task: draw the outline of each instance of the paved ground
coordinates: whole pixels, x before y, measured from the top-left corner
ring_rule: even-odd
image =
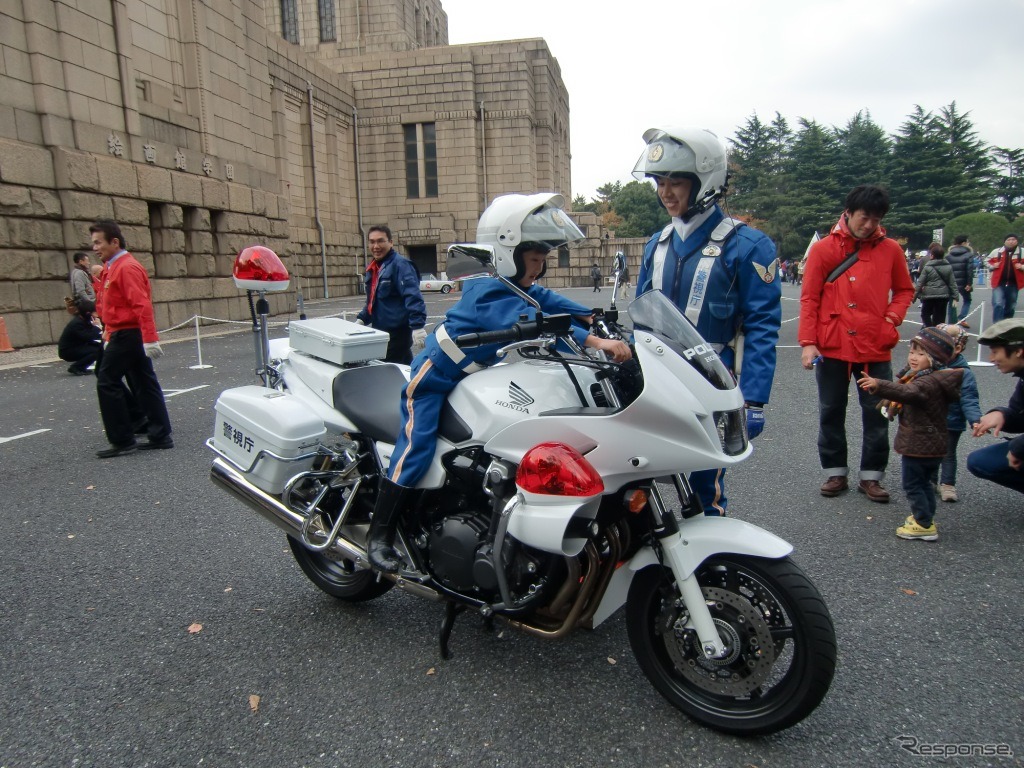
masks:
[[[1024,764],[1020,598],[1024,511],[1020,497],[960,473],[961,503],[940,506],[941,540],[935,544],[899,541],[892,532],[908,511],[898,487],[898,458],[890,462],[891,505],[873,505],[858,493],[822,499],[815,448],[816,398],[812,375],[800,368],[795,341],[796,287],[786,285],[776,390],[753,458],[728,477],[734,515],[763,526],[794,543],[796,559],[818,585],[832,611],[841,647],[838,674],[824,703],[807,721],[775,737],[748,741],[722,736],[688,722],[648,685],[631,656],[622,617],[562,641],[547,642],[508,630],[489,636],[471,619],[459,621],[453,637],[454,660],[441,662],[435,649],[440,607],[395,591],[362,607],[339,604],[311,587],[291,559],[282,535],[212,486],[208,477],[212,405],[220,389],[252,381],[252,339],[248,331],[217,337],[204,329],[201,370],[194,336],[181,331],[157,365],[175,430],[176,449],[99,462],[93,452],[104,446],[92,378],[68,376],[51,349],[0,355],[0,577],[5,585],[0,622],[0,766],[592,766],[869,766],[935,764],[900,747],[901,734],[928,744],[1006,744],[1015,757],[962,757],[939,764],[1004,766]],[[1006,402],[1013,382],[992,369],[978,367],[983,406]],[[310,315],[341,311],[359,303],[353,298],[309,307]],[[431,297],[431,314],[441,314],[454,298]],[[569,293],[585,303],[609,298],[581,289]],[[991,439],[961,441],[962,453]]]

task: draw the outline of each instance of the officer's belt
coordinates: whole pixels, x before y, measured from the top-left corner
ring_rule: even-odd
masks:
[[[466,374],[477,372],[485,369],[485,366],[475,362],[471,362],[467,365],[464,364],[467,358],[466,354],[453,341],[442,323],[436,327],[434,334],[440,348],[455,365]]]

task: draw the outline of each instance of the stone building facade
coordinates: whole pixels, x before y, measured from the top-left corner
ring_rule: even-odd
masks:
[[[443,268],[447,244],[473,239],[476,220],[486,203],[501,193],[554,190],[570,199],[568,98],[557,63],[541,39],[448,47],[447,18],[438,0],[168,0],[28,0],[0,4],[0,308],[15,347],[54,342],[67,320],[62,300],[74,251],[88,249],[88,224],[101,217],[120,221],[130,249],[151,272],[158,328],[168,328],[194,317],[246,320],[249,306],[229,277],[235,254],[257,241],[279,252],[307,299],[357,293],[366,259],[365,230],[374,223],[389,222],[397,244],[425,271]],[[588,246],[550,266],[548,285],[584,284],[591,260],[609,264],[611,244],[584,214]],[[271,297],[272,312],[285,314],[294,305],[294,290]]]

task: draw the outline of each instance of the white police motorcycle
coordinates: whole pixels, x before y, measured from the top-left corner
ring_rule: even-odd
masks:
[[[732,518],[705,517],[685,478],[692,471],[738,464],[750,455],[741,394],[730,372],[674,304],[656,291],[629,304],[631,328],[619,323],[617,310],[596,311],[595,333],[634,339],[635,359],[623,365],[600,359],[576,347],[572,353],[559,352],[557,340],[572,344],[568,316],[542,316],[504,330],[457,338],[459,346],[508,341],[508,360],[468,377],[451,393],[441,417],[434,463],[420,484],[416,513],[401,521],[396,545],[408,568],[394,575],[370,570],[365,547],[378,484],[387,468],[400,423],[398,404],[409,368],[379,362],[386,344],[373,330],[334,318],[291,323],[289,338],[268,342],[263,324],[260,373],[265,384],[225,390],[217,400],[212,479],[287,533],[291,551],[306,576],[321,590],[343,601],[366,601],[397,587],[443,604],[446,611],[439,642],[445,659],[455,616],[467,610],[544,638],[559,638],[578,628],[595,629],[624,606],[630,645],[643,672],[661,694],[695,721],[724,732],[746,736],[773,733],[799,722],[814,710],[829,690],[836,663],[836,638],[828,609],[811,581],[789,557],[792,545],[760,528]],[[487,246],[451,246],[448,275],[493,274]],[[261,290],[286,276],[256,269],[258,279],[238,284]]]

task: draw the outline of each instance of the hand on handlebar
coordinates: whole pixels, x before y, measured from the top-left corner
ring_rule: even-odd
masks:
[[[591,334],[586,340],[586,346],[604,351],[607,354],[616,362],[624,362],[632,359],[632,352],[628,344],[620,340],[600,338]]]

